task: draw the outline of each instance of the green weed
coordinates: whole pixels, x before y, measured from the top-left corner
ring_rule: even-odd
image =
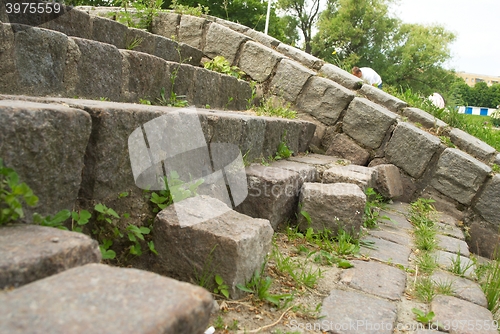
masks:
[[[210,70],[220,73],[226,74],[234,77],[238,79],[243,78],[246,74],[242,71],[236,66],[231,66],[228,60],[227,60],[222,56],[216,56],[215,58],[205,63],[204,64],[204,68]]]
[[[418,270],[424,273],[428,274],[432,274],[434,270],[439,267],[438,266],[437,261],[435,256],[428,252],[422,252],[417,256],[416,260],[416,264],[418,268]]]
[[[188,15],[197,16],[199,17],[203,15],[208,15],[210,9],[206,6],[201,6],[199,3],[197,7],[192,7],[184,5],[178,3],[178,0],[172,0],[170,7],[174,12],[183,15]]]
[[[465,277],[465,275],[469,269],[473,268],[474,264],[472,261],[468,261],[464,264],[462,261],[460,250],[459,250],[455,258],[452,258],[451,261],[452,263],[450,269],[449,267],[449,271],[459,276],[464,277]]]
[[[497,314],[500,309],[500,260],[493,260],[486,268],[484,278],[481,283],[481,287],[486,297],[488,304],[488,308],[493,314]]]
[[[386,201],[383,196],[379,194],[372,188],[368,188],[365,190],[366,198],[366,203],[364,211],[364,226],[368,228],[375,228],[378,224],[379,219],[391,220],[388,216],[384,215],[380,215],[380,210],[385,208],[386,204]]]
[[[229,286],[226,284],[224,282],[221,276],[217,274],[215,277],[216,286],[214,290],[214,293],[218,294],[221,293],[224,297],[229,298]]]
[[[260,106],[254,108],[254,110],[258,116],[265,116],[285,118],[289,119],[293,119],[297,118],[297,112],[291,109],[291,103],[287,103],[283,100],[279,98],[275,97],[276,98],[267,98],[263,99]]]
[[[434,312],[431,311],[431,312],[426,313],[423,311],[416,308],[412,308],[412,312],[416,315],[416,320],[421,323],[424,324],[429,324],[435,316]]]

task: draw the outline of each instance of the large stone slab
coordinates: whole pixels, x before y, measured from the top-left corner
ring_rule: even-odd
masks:
[[[211,23],[208,28],[205,40],[204,51],[208,57],[213,58],[216,56],[223,56],[231,65],[235,62],[238,51],[242,43],[243,43],[249,39],[248,37],[231,29],[217,23]]]
[[[362,145],[368,148],[377,149],[382,143],[390,129],[396,122],[396,115],[383,107],[364,98],[356,97],[350,104],[343,119],[343,129],[345,133]]]
[[[403,195],[404,191],[399,169],[395,165],[389,164],[382,164],[374,167],[375,171],[376,179],[374,188],[375,188],[377,192],[386,198],[397,198]]]
[[[299,111],[307,113],[314,117],[316,119],[327,125],[334,125],[337,121],[343,111],[344,111],[355,96],[354,92],[330,80],[316,76],[313,76],[308,80],[306,85],[301,92],[296,104]]]
[[[238,64],[241,70],[250,76],[255,81],[262,82],[268,79],[273,71],[276,65],[284,56],[270,48],[252,41],[247,41],[244,45]]]
[[[362,80],[348,72],[332,64],[327,63],[322,66],[320,70],[320,74],[331,80],[340,84],[348,89],[357,90],[362,87]]]
[[[467,301],[450,296],[442,296],[440,295],[435,297],[431,303],[431,310],[436,314],[432,321],[441,324],[443,329],[452,334],[458,333],[463,334],[492,333],[490,334],[498,333],[496,324],[493,320],[491,312],[487,309]]]
[[[359,92],[372,101],[383,106],[389,110],[395,113],[400,113],[404,108],[408,106],[407,103],[391,95],[376,87],[364,83]]]
[[[385,333],[389,334],[393,332],[394,324],[396,320],[397,312],[396,304],[379,298],[369,296],[353,291],[346,291],[335,289],[323,300],[321,314],[321,329],[326,332],[338,333],[369,334],[367,333],[380,334]]]
[[[373,237],[368,237],[363,239],[373,244],[371,248],[361,247],[361,253],[366,255],[373,259],[384,262],[392,264],[398,264],[402,265],[406,267],[409,265],[408,259],[411,252],[411,248],[389,241]]]
[[[500,174],[495,174],[487,183],[480,195],[474,207],[484,219],[498,227],[500,224]]]
[[[459,228],[455,226],[448,225],[443,223],[437,222],[435,226],[438,232],[444,235],[447,235],[460,240],[465,240],[464,232]]]
[[[329,143],[326,153],[327,155],[338,156],[349,160],[353,164],[364,166],[367,163],[370,157],[370,152],[359,145],[347,135],[343,133],[336,133],[329,136],[330,137],[328,141]]]
[[[187,15],[181,15],[180,22],[178,30],[178,35],[179,41],[201,50],[204,32],[204,28],[207,22],[206,19],[199,17]],[[163,35],[166,37],[171,37]]]
[[[369,231],[368,229],[368,234],[378,238],[393,242],[404,246],[411,245],[412,243],[412,239],[413,239],[405,230],[401,229],[398,232],[386,230],[376,230],[370,229]]]
[[[460,251],[460,254],[466,257],[470,256],[469,248],[466,242],[462,240],[447,236],[441,235],[436,235],[436,239],[438,243],[438,247],[448,252],[454,253],[458,254]]]
[[[180,22],[180,15],[176,13],[170,12],[166,12],[160,11],[154,16],[152,24],[152,33],[160,35],[170,39],[177,39],[178,35],[178,31]]]
[[[486,257],[492,259],[498,257],[498,245],[500,242],[500,236],[498,232],[498,226],[491,224],[487,222],[473,222],[470,227],[469,232],[470,236],[470,240],[467,240],[471,251],[481,256]]]
[[[290,58],[298,62],[307,67],[315,70],[319,70],[323,66],[325,62],[324,61],[313,56],[309,54],[304,51],[286,44],[281,43],[277,46],[276,50]]]
[[[86,235],[79,233],[60,230],[55,228],[32,225],[16,224],[18,225],[7,225],[0,228],[0,289],[8,287],[18,287],[74,267],[94,262],[98,263],[101,259],[101,253],[97,242]]]
[[[340,282],[352,288],[380,297],[395,301],[398,301],[402,296],[406,286],[406,273],[399,269],[382,263],[371,261],[362,261],[357,260],[349,262],[355,267],[342,271]]]
[[[372,168],[354,165],[350,165],[344,166],[333,167],[324,171],[323,176],[323,183],[350,183],[358,185],[364,192],[368,188],[373,188],[375,184],[376,176],[376,170]]]
[[[447,148],[440,157],[437,163],[437,168],[430,183],[434,188],[443,194],[463,204],[468,205],[491,171],[491,168],[487,165],[457,149],[451,148]]]
[[[315,75],[315,72],[295,62],[288,59],[282,59],[278,65],[276,72],[270,83],[270,91],[274,94],[283,98],[287,101],[294,103],[305,85],[309,78]],[[293,77],[293,81],[289,79]]]
[[[57,334],[74,333],[181,333],[185,334],[202,333],[207,328],[213,301],[209,292],[200,287],[178,281],[152,273],[135,269],[118,268],[97,264],[88,264],[38,281],[12,291],[0,294],[0,331],[7,333],[53,333]]]
[[[287,170],[293,171],[298,173],[303,182],[316,182],[318,179],[318,173],[316,169],[312,166],[305,164],[287,160],[279,160],[274,162],[269,166],[280,168]]]
[[[311,219],[310,224],[303,215],[298,214],[298,219],[299,229],[304,230],[311,227],[316,231],[327,229],[336,234],[342,229],[352,235],[357,235],[362,225],[363,214],[366,201],[366,197],[362,190],[356,184],[340,183],[329,184],[317,183],[304,183],[301,190],[300,197],[300,210],[308,213]]]
[[[303,182],[298,172],[279,168],[260,165],[251,165],[245,169],[247,177],[248,191],[248,197],[235,209],[239,212],[255,218],[261,218],[268,219],[274,229],[277,229],[278,225],[294,219],[296,209],[299,198],[300,189]]]
[[[115,46],[120,49],[126,49],[126,39],[128,30],[127,26],[124,25],[116,21],[106,18],[98,16],[91,16],[92,30],[92,40],[110,44]]]
[[[496,149],[491,146],[462,130],[454,128],[449,132],[449,136],[453,144],[454,144],[460,149],[468,153],[477,159],[489,163],[493,159],[496,153]]]
[[[487,308],[487,301],[483,291],[478,283],[472,281],[465,278],[459,277],[450,273],[439,270],[433,272],[431,277],[432,281],[439,285],[451,286],[454,296],[471,302],[481,306]]]
[[[441,131],[448,126],[448,125],[441,120],[426,112],[420,109],[416,108],[403,108],[402,115],[412,122],[421,124],[424,127],[428,129],[435,129]]]
[[[474,277],[475,266],[473,261],[468,258],[464,256],[440,250],[434,252],[438,264],[447,270],[451,270],[456,267],[460,264],[460,271],[467,277]]]
[[[440,140],[436,137],[408,123],[399,122],[385,150],[386,157],[389,162],[402,169],[411,176],[417,178],[421,176],[428,167],[429,163],[433,157],[439,150],[441,146]]]
[[[78,109],[54,104],[46,104],[23,101],[17,101],[1,100],[0,105],[0,154],[6,166],[13,169],[18,173],[21,182],[25,182],[39,198],[38,205],[32,208],[26,208],[27,220],[31,221],[32,213],[37,212],[43,215],[53,215],[63,209],[73,210],[81,184],[84,165],[84,155],[91,131],[91,120],[88,113]]]
[[[198,283],[204,282],[208,289],[214,290],[215,284],[214,275],[220,275],[228,286],[231,297],[238,298],[242,293],[235,285],[240,284],[245,284],[261,266],[271,245],[273,230],[268,220],[252,218],[234,211],[218,200],[204,196],[197,196],[177,203],[168,207],[160,212],[155,219],[153,231],[154,241],[159,261],[152,269],[160,273],[186,281]]]
[[[341,165],[337,163],[342,160],[337,157],[327,156],[319,154],[306,154],[308,155],[297,156],[293,156],[288,159],[290,161],[294,161],[296,162],[308,164],[316,168],[319,178],[322,179],[323,172],[327,169],[336,166]]]

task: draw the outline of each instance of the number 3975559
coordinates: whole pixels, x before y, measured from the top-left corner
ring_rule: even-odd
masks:
[[[5,5],[7,14],[41,14],[48,13],[46,14],[54,13],[58,14],[61,10],[61,6],[59,3],[55,2],[38,3],[32,2],[33,3],[28,2],[24,3],[11,3],[7,2]]]

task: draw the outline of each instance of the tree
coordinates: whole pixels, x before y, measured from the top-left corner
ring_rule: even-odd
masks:
[[[320,0],[312,0],[312,3],[309,7],[306,3],[306,0],[278,0],[278,7],[286,12],[291,16],[296,18],[295,24],[296,22],[299,26],[304,38],[304,46],[305,52],[310,54],[312,50],[312,44],[311,46],[312,36],[312,28],[318,16],[319,10]]]

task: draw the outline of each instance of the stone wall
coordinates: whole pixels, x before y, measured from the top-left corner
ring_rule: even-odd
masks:
[[[463,219],[471,236],[470,244],[473,251],[489,256],[498,242],[500,202],[499,179],[492,171],[491,164],[500,162],[500,154],[488,145],[438,120],[421,110],[409,107],[406,103],[374,87],[362,84],[358,78],[336,67],[266,35],[235,23],[208,16],[195,17],[162,11],[155,19],[152,34],[124,27],[113,21],[92,15],[98,12],[91,8],[86,8],[87,13],[71,13],[85,23],[74,38],[61,33],[40,29],[13,33],[12,27],[4,24],[1,32],[4,50],[0,55],[0,92],[15,94],[19,93],[40,95],[57,94],[68,96],[68,92],[96,98],[97,92],[105,92],[111,97],[128,102],[145,94],[153,94],[154,87],[168,84],[166,77],[152,75],[153,69],[164,68],[167,74],[176,63],[175,52],[164,52],[163,63],[159,62],[161,47],[173,42],[190,49],[197,55],[210,58],[221,55],[246,72],[251,79],[257,81],[265,96],[276,95],[293,104],[303,118],[314,122],[317,126],[313,142],[319,149],[363,165],[372,166],[389,163],[398,166],[405,186],[405,193],[401,199],[409,202],[420,196],[433,196],[438,208]],[[184,64],[179,74],[179,86],[197,104],[223,105],[224,97],[235,97],[233,109],[243,104],[250,91],[226,94],[219,93],[236,85],[231,82],[216,81],[204,70]],[[124,51],[124,40],[140,35],[144,42],[140,51]],[[48,23],[47,28],[76,35],[63,21]],[[30,57],[34,50],[43,50],[54,59],[53,63]],[[436,135],[448,135],[456,148],[447,148]],[[97,70],[88,64],[99,65],[102,69]],[[120,82],[119,89],[109,81]],[[212,87],[219,92],[217,98],[212,91]]]

